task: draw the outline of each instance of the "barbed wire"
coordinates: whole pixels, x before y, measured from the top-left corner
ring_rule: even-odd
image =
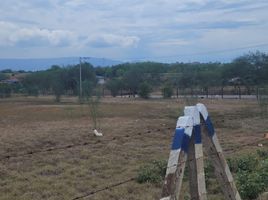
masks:
[[[119,186],[126,184],[137,179],[137,177],[132,177],[132,178],[109,185],[96,190],[85,194],[71,199],[69,200],[76,200],[86,198],[101,192],[112,189]],[[236,150],[232,150],[234,151],[228,153],[228,155],[231,154],[235,153],[242,147],[256,144],[262,141],[264,141],[264,139],[263,139],[261,140],[260,140],[249,143],[242,145],[240,145]],[[171,166],[170,166],[165,169],[168,169],[172,167],[178,167],[188,162],[196,160],[196,158],[191,158],[193,159],[187,159]],[[224,153],[222,152],[214,152],[216,153],[211,153],[202,157],[204,159],[208,158],[211,156],[216,156],[220,154],[218,153]]]
[[[81,146],[85,146],[97,144],[103,141],[109,141],[107,140],[98,140],[93,143],[87,142],[85,142],[77,144],[72,144],[56,147],[52,147],[47,149],[32,151],[34,150],[25,153],[14,155],[7,155],[0,158],[0,161],[7,160],[14,158],[16,158],[28,156],[41,153],[57,151],[58,150],[63,150],[77,147]],[[111,141],[113,140],[108,140]]]
[[[130,178],[126,180],[115,183],[108,186],[106,186],[102,188],[96,190],[85,194],[80,196],[78,196],[74,198],[70,199],[71,200],[76,200],[81,199],[97,194],[97,193],[112,189],[113,188],[120,186],[133,181],[136,180],[137,177],[134,177]]]
[[[40,150],[32,150],[24,153],[13,155],[6,155],[2,157],[0,157],[0,161],[1,161],[10,160],[8,159],[23,157],[32,155],[37,154],[48,152],[51,152],[61,150],[69,149],[77,147],[82,146],[94,145],[103,142],[109,142],[114,141],[114,138],[110,139],[106,139],[100,138],[97,140],[94,141],[96,142],[86,142],[75,144],[70,144],[62,146],[55,147],[51,147],[46,149]],[[155,131],[158,132],[162,130],[159,128],[156,128]],[[148,130],[144,133],[146,133],[153,132]],[[169,130],[172,128],[168,127],[167,130]],[[161,129],[164,130],[163,128]]]
[[[15,156],[10,155],[4,156],[4,157],[0,159],[0,161],[4,160],[8,160],[12,158],[16,158],[21,157],[32,155],[46,152],[50,152],[59,150],[63,150],[77,147],[97,144],[101,142],[108,142],[113,141],[113,139],[107,140],[99,139],[92,143],[88,142],[85,142],[77,144],[71,144],[63,146],[58,147],[54,147],[42,150],[32,151],[23,154],[13,155]],[[98,193],[115,188],[119,186],[124,185],[137,179],[137,177],[131,177],[131,178],[121,181],[105,186],[101,188],[70,199],[71,200],[76,200],[81,199],[92,196]],[[208,155],[203,155],[203,159],[209,158],[211,156],[216,156],[220,154],[218,153],[222,153],[226,155],[230,155],[235,153],[239,151],[243,147],[255,145],[263,141],[264,141],[264,139],[260,139],[260,140],[255,141],[241,145],[240,145],[231,151],[227,153],[222,152],[208,153]],[[188,162],[196,160],[196,158],[190,159],[189,158],[176,164],[168,167],[166,168],[176,167],[180,166]],[[21,175],[26,181],[30,181],[29,180],[26,176]],[[159,128],[155,130],[158,131],[162,131]],[[167,130],[171,129],[172,128],[168,127]],[[203,123],[200,124],[203,125]],[[148,131],[145,132],[148,133]]]
[[[103,139],[99,139],[94,141],[95,142],[86,142],[75,144],[70,144],[62,146],[55,147],[51,147],[47,149],[37,150],[32,150],[21,154],[11,155],[6,155],[2,157],[0,157],[0,161],[3,161],[8,160],[14,158],[30,156],[35,154],[39,154],[43,153],[56,151],[61,150],[69,149],[77,147],[82,146],[94,145],[103,142],[109,142],[114,141],[114,138],[107,140]],[[154,130],[158,132],[162,130],[162,131],[165,129],[161,129],[157,128]],[[168,126],[167,130],[171,130],[170,126],[169,128]],[[202,125],[205,123],[201,122],[200,125]],[[242,145],[242,147],[245,146],[247,145]],[[145,132],[146,133],[148,133],[148,131]],[[239,149],[241,146],[240,144]],[[152,132],[153,131],[149,131],[150,132]]]
[[[220,153],[223,154],[224,154],[224,156],[232,155],[233,154],[239,151],[241,147],[242,148],[246,146],[250,146],[258,144],[260,142],[264,141],[264,139],[263,139],[249,143],[247,143],[243,145],[241,145],[234,150],[231,151],[227,153],[222,152],[224,151],[221,152],[209,153],[206,155],[204,155],[200,158],[207,159],[205,158],[210,158],[210,156],[216,156],[220,154]],[[167,167],[167,169],[173,167],[179,166],[187,162],[196,160],[196,158],[192,158],[194,159],[187,159],[186,161],[182,161],[178,163],[171,166]]]

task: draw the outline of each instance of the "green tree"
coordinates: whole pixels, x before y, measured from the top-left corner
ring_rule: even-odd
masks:
[[[143,79],[143,75],[144,75],[140,69],[138,68],[133,68],[126,72],[126,73],[123,78],[124,82],[125,82],[126,86],[129,90],[134,97],[136,93],[137,94],[139,86]]]
[[[106,84],[107,89],[110,90],[112,96],[115,97],[119,94],[119,92],[122,88],[122,81],[118,79],[114,79],[116,78],[109,80]]]
[[[173,94],[173,89],[171,85],[169,84],[165,84],[162,88],[162,96],[165,98],[171,98]]]
[[[92,96],[93,90],[93,84],[92,82],[88,80],[84,80],[82,84],[83,88],[83,94],[82,94],[84,98],[88,99]]]
[[[145,82],[144,82],[141,84],[140,85],[138,92],[138,93],[141,98],[148,99],[150,96],[150,94],[152,90],[151,86],[147,83]]]
[[[0,73],[0,81],[7,79],[9,77],[4,73]]]
[[[11,95],[12,89],[10,85],[5,83],[0,83],[0,98],[4,98],[12,96]]]

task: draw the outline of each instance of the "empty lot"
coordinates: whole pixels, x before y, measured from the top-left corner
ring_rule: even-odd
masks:
[[[92,133],[92,124],[89,113],[89,108],[87,104],[79,105],[74,98],[64,98],[62,103],[54,103],[53,97],[41,97],[37,98],[18,97],[0,100],[0,200],[10,200],[14,199],[23,200],[36,199],[71,200],[77,197],[136,176],[140,167],[155,160],[167,160],[177,117],[182,114],[183,107],[187,104],[183,99],[178,99],[165,100],[159,99],[147,101],[143,100],[123,98],[103,98],[100,107],[100,127],[105,137],[95,138]],[[199,100],[206,105],[211,114],[214,125],[222,146],[228,157],[251,152],[258,148],[257,141],[262,140],[264,133],[268,133],[268,119],[260,117],[257,102],[252,100]],[[99,192],[86,198],[98,200],[105,199],[124,199],[128,200],[141,199],[158,199],[161,192],[161,184],[140,184],[132,181],[116,187]],[[267,141],[263,141],[263,148],[267,148]],[[247,143],[253,143],[246,146]]]

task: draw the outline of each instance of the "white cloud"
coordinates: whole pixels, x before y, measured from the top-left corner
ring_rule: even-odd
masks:
[[[158,46],[182,46],[191,44],[191,42],[183,39],[168,39],[170,40],[165,40],[154,43],[153,45]]]
[[[65,56],[80,55],[104,57],[110,57],[110,55],[116,55],[128,57],[138,57],[139,53],[143,57],[151,57],[165,55],[175,52],[180,54],[187,50],[189,54],[198,50],[227,48],[229,46],[235,47],[251,45],[256,42],[265,44],[266,40],[263,36],[268,32],[267,14],[268,0],[220,0],[216,1],[212,0],[115,0],[49,0],[45,1],[37,0],[20,1],[16,0],[1,0],[0,14],[0,50],[4,51],[6,46],[14,48],[14,52],[24,51],[26,47],[29,51],[37,54],[39,49],[43,56],[45,51],[54,56],[68,52]],[[64,49],[59,47],[68,47],[68,51]]]
[[[140,39],[138,37],[134,36],[126,36],[111,34],[101,34],[103,35],[96,36],[87,40],[89,40],[89,44],[93,46],[91,47],[109,47],[113,46],[118,47],[130,47],[137,46],[138,43]]]
[[[42,45],[57,46],[66,46],[73,45],[76,41],[77,43],[77,38],[75,34],[69,31],[63,30],[54,30],[42,29],[35,27],[25,28],[27,27],[21,27],[15,24],[10,23],[8,22],[0,21],[0,45],[5,46],[5,45],[9,46],[13,46],[22,43],[27,43],[28,47],[32,46],[32,45],[36,46],[37,45],[44,46]]]

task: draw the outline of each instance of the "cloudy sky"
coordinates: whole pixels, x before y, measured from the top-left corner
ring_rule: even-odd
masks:
[[[13,0],[1,0],[0,14],[0,58],[37,58],[58,57],[79,56],[104,57],[123,61],[138,60],[151,60],[168,62],[181,61],[228,61],[238,55],[251,51],[260,50],[268,53],[268,0],[262,0],[132,0]]]

